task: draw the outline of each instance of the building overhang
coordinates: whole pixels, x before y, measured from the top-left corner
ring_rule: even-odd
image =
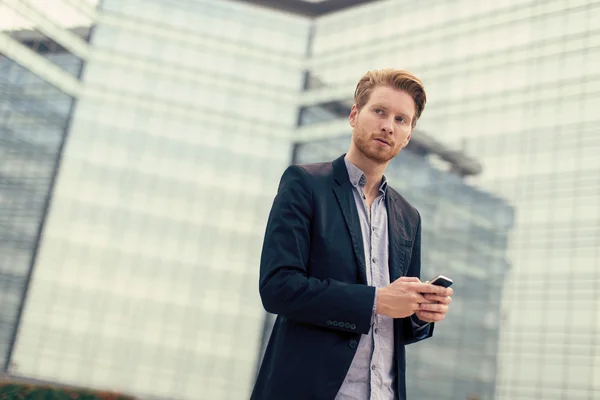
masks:
[[[308,17],[314,18],[345,9],[368,3],[372,3],[380,0],[294,0],[230,0],[239,2],[246,3],[287,12]]]

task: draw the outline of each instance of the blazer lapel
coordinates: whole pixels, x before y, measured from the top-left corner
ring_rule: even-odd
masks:
[[[334,187],[334,191],[350,233],[354,252],[358,262],[360,277],[363,283],[367,283],[365,258],[364,257],[364,249],[361,230],[360,223],[352,191],[352,187],[350,183]]]
[[[367,284],[365,257],[360,222],[351,185],[343,158],[345,155],[333,161],[334,177],[338,185],[334,186],[333,190],[342,212],[351,237],[353,250],[358,261],[359,275],[361,283]]]
[[[389,239],[389,262],[390,282],[392,282],[400,277],[404,275],[402,259],[400,247],[404,242],[406,235],[405,228],[403,222],[403,217],[395,199],[394,198],[390,190],[388,190],[386,198],[386,203],[388,215]]]

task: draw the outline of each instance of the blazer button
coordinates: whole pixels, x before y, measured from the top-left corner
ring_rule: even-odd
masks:
[[[349,346],[351,349],[355,349],[356,348],[358,343],[357,342],[356,340],[350,340],[349,345]]]
[[[350,323],[345,323],[344,326],[346,329],[350,329],[351,325]]]
[[[332,322],[333,321],[330,320],[326,321],[326,324],[329,326],[333,325],[332,324]]]
[[[356,329],[356,325],[355,324],[351,324],[350,327],[350,329],[355,330]]]

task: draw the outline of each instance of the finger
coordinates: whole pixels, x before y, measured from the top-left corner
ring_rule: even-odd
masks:
[[[416,314],[415,314],[419,320],[426,322],[433,322],[428,316],[423,314],[425,313],[421,311],[416,311]]]
[[[425,301],[420,303],[431,304],[440,304],[440,302],[434,299],[433,301],[431,297],[428,297],[433,295],[424,295],[424,297]],[[442,298],[444,297],[439,297]]]
[[[443,304],[450,304],[452,300],[452,298],[448,296],[443,296],[428,294],[424,294],[425,299],[426,299],[430,302],[435,302]]]
[[[427,322],[437,322],[442,320],[445,318],[445,314],[425,311],[418,311],[416,314],[419,319],[424,321]]]
[[[429,302],[436,303],[440,301],[440,300],[444,298],[444,296],[440,296],[426,293],[426,294],[423,295]]]
[[[398,281],[405,282],[415,282],[420,283],[420,282],[419,278],[414,277],[410,277],[405,276],[398,278]]]
[[[443,288],[444,292],[440,294],[440,293],[435,294],[441,296],[445,296],[449,297],[453,295],[453,289],[449,288]]]
[[[422,303],[419,305],[419,309],[423,311],[426,311],[438,313],[446,313],[448,310],[448,306],[443,304]]]
[[[447,314],[421,310],[417,311],[416,310],[416,314],[419,319],[424,320],[431,322],[443,320]]]
[[[420,309],[420,304],[425,303],[427,303],[427,301],[424,296],[418,293],[414,293],[413,300],[413,311],[416,311]]]
[[[427,293],[434,294],[442,296],[447,296],[448,290],[448,289],[443,287],[425,283],[411,283],[411,287],[416,291],[420,293]]]

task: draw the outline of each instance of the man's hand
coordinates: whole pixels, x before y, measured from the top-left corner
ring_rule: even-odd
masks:
[[[376,313],[393,318],[403,318],[408,317],[416,313],[421,320],[419,313],[426,313],[422,316],[430,318],[423,321],[431,322],[431,316],[441,319],[438,314],[447,312],[447,304],[431,304],[448,297],[452,294],[452,289],[449,289],[427,283],[421,283],[418,278],[408,277],[401,277],[385,287],[378,289],[377,296]],[[433,306],[440,307],[439,311],[429,310],[425,308],[426,302],[428,306]],[[444,312],[442,307],[446,307]]]
[[[416,316],[421,320],[427,322],[437,322],[443,320],[448,310],[448,307],[452,300],[450,296],[442,296],[429,294],[425,294],[424,296],[427,302],[420,304],[419,308],[416,312]],[[447,289],[451,291],[453,290],[451,289]]]
[[[443,320],[448,310],[448,307],[452,300],[451,297],[453,293],[453,289],[449,288],[448,287],[446,295],[433,294],[429,293],[423,294],[427,302],[420,304],[419,309],[416,313],[416,316],[421,320],[425,322],[437,322]]]

